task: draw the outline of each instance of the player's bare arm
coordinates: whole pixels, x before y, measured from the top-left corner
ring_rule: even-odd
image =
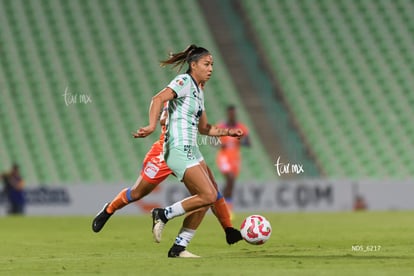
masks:
[[[158,120],[164,104],[165,102],[174,99],[176,96],[176,94],[171,88],[167,87],[154,96],[152,98],[149,110],[149,125],[146,126],[139,129],[138,129],[136,133],[133,133],[133,137],[136,138],[143,138],[149,135],[153,132],[155,131]]]
[[[199,121],[198,128],[199,132],[204,135],[215,136],[230,136],[234,137],[239,138],[243,136],[243,132],[241,129],[237,128],[238,129],[221,128],[214,126],[208,123],[206,112],[203,112],[201,116]]]

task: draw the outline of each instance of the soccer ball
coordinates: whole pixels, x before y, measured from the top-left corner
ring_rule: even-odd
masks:
[[[272,229],[269,221],[264,217],[260,215],[251,215],[244,220],[241,226],[240,232],[244,240],[249,243],[255,245],[259,245],[263,244],[270,238]]]

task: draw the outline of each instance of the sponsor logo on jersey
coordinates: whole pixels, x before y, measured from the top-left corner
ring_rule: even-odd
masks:
[[[156,176],[159,170],[159,168],[154,164],[150,162],[149,161],[144,169],[144,174],[150,178],[152,179],[153,178]]]

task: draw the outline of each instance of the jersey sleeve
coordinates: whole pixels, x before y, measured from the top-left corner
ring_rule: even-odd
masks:
[[[188,89],[184,89],[188,84],[189,86],[190,78],[188,75],[182,74],[177,76],[166,86],[170,88],[177,94],[177,98],[187,96],[190,90]]]

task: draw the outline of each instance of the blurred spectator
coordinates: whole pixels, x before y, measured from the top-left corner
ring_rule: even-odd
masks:
[[[221,147],[217,155],[217,164],[219,169],[224,176],[226,180],[225,187],[223,191],[223,195],[227,202],[230,209],[232,209],[232,198],[235,181],[239,173],[241,161],[240,148],[242,146],[250,146],[250,142],[248,134],[248,128],[243,124],[237,121],[236,108],[234,105],[229,105],[227,108],[227,117],[226,121],[218,124],[218,127],[223,128],[235,129],[238,128],[243,130],[244,136],[240,139],[228,136],[220,137]]]
[[[19,167],[16,163],[12,167],[11,171],[2,175],[3,182],[4,186],[4,193],[8,201],[9,205],[8,214],[13,215],[19,215],[24,214],[25,208],[24,186],[24,182],[20,173]]]
[[[361,195],[357,195],[354,200],[354,211],[366,210],[367,209],[367,205],[365,200]]]

